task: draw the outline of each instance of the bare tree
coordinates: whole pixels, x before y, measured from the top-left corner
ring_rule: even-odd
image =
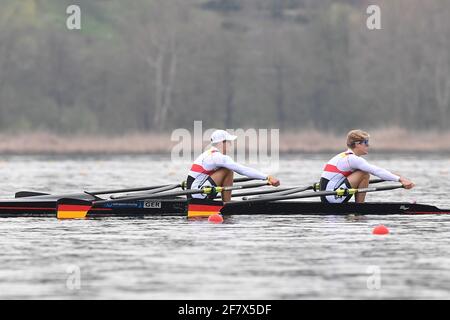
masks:
[[[236,49],[232,43],[224,43],[224,53],[222,61],[223,73],[222,75],[223,79],[223,90],[225,98],[224,112],[225,116],[224,122],[225,128],[232,128],[233,124],[233,116],[235,109],[236,83],[237,62]]]
[[[12,18],[17,14],[17,6],[9,6],[0,12],[0,75],[0,91],[4,86],[5,82],[7,78],[6,72],[6,67],[12,53],[13,48],[15,28],[12,28],[11,25]]]
[[[429,56],[434,61],[433,66],[434,80],[433,84],[436,103],[436,108],[438,112],[439,125],[443,129],[448,128],[450,112],[450,58],[449,54],[450,42],[448,32],[450,32],[450,24],[448,17],[450,10],[448,7],[444,8],[441,7],[441,3],[435,1],[431,4],[432,12],[434,18],[430,19],[432,24],[431,31],[435,50],[433,51],[434,55]]]
[[[148,107],[149,113],[145,116],[149,117],[152,128],[147,129],[163,130],[167,124],[167,119],[168,113],[172,106],[172,97],[177,74],[178,62],[178,16],[180,12],[184,7],[183,2],[176,0],[167,1],[161,0],[153,0],[145,3],[137,2],[139,4],[132,7],[131,18],[136,22],[129,30],[129,38],[131,49],[135,51],[145,62],[148,68],[152,86],[149,90],[151,98],[151,103]],[[149,111],[152,106],[153,113]]]
[[[153,126],[159,131],[163,130],[166,124],[168,112],[172,105],[172,97],[177,68],[177,51],[175,35],[174,33],[170,33],[165,41],[156,44],[155,49],[155,55],[149,54],[147,57],[147,62],[150,67],[154,69],[155,73],[154,79],[155,83],[155,89],[154,101],[155,109],[153,119]]]

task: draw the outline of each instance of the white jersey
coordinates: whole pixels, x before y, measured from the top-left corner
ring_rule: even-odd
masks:
[[[252,168],[247,167],[237,163],[230,157],[221,153],[217,148],[213,147],[208,150],[202,153],[194,162],[188,174],[197,181],[201,181],[206,179],[210,176],[216,171],[221,168],[226,168],[235,172],[241,175],[246,176],[250,178],[264,180],[268,178],[268,175],[261,172]]]
[[[325,165],[324,170],[321,176],[321,190],[333,191],[340,188],[345,189],[350,188],[350,185],[346,178],[351,174],[357,170],[363,171],[378,177],[381,179],[388,181],[399,181],[400,177],[382,168],[370,164],[362,157],[355,155],[350,149],[345,152],[339,154],[334,157]],[[330,203],[340,203],[348,201],[352,196],[345,197],[337,196],[327,196],[322,199]]]
[[[385,169],[370,164],[362,157],[355,155],[350,149],[345,152],[339,154],[334,157],[329,161],[325,167],[321,177],[331,181],[336,180],[340,180],[344,177],[348,177],[352,173],[357,170],[363,171],[371,174],[381,179],[388,181],[399,181],[400,177],[392,173]]]

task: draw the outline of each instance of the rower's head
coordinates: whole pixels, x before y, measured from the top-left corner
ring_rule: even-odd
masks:
[[[229,134],[227,131],[223,130],[217,130],[212,133],[211,138],[211,145],[217,148],[222,151],[223,154],[226,154],[227,149],[227,145],[237,138],[237,136]]]
[[[370,136],[367,132],[357,129],[359,130],[351,130],[347,135],[347,145],[357,156],[368,154],[369,144],[369,140]]]

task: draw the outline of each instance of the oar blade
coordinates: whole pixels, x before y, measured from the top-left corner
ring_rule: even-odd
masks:
[[[92,207],[92,202],[84,200],[69,198],[62,198],[57,201],[57,205],[56,209],[57,213],[57,219],[81,219],[86,218],[88,212]]]
[[[188,218],[208,217],[215,214],[220,213],[220,211],[224,205],[222,201],[207,200],[197,199],[190,199],[188,206]]]
[[[15,194],[15,198],[32,197],[36,196],[40,196],[49,195],[48,193],[44,193],[31,191],[20,191],[16,193]]]

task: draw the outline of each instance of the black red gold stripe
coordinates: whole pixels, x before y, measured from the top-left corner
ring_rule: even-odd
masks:
[[[87,205],[79,205],[63,204],[59,204],[57,208],[57,218],[60,219],[74,219],[85,218],[87,214],[87,213],[91,208],[91,206]]]
[[[199,204],[189,204],[188,207],[188,217],[207,217],[211,215],[219,213],[223,206],[223,205],[200,204]]]

